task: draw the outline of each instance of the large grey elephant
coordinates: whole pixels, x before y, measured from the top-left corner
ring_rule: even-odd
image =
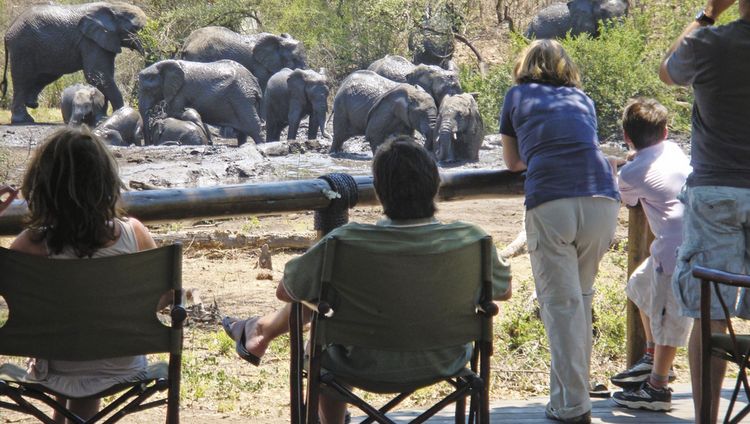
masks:
[[[98,122],[106,116],[107,102],[103,94],[97,88],[87,84],[75,84],[64,89],[61,95],[61,111],[64,123],[76,126],[78,125],[85,124],[92,128],[96,126]]]
[[[477,102],[471,94],[459,94],[446,96],[440,105],[436,128],[436,142],[434,151],[438,160],[442,162],[459,161],[479,161],[479,153],[484,137],[484,126]]]
[[[238,145],[244,144],[249,136],[257,143],[262,143],[259,110],[262,100],[262,93],[257,80],[245,67],[232,60],[225,60],[209,63],[202,63],[178,60],[164,60],[150,66],[139,73],[139,88],[138,95],[140,111],[144,122],[144,128],[150,128],[149,117],[154,114],[153,108],[164,100],[164,113],[169,117],[177,117],[184,113],[185,108],[193,108],[199,113],[204,122],[213,125],[233,128],[237,134]],[[149,131],[145,131],[147,145],[151,143]]]
[[[367,69],[384,77],[400,83],[407,83],[407,75],[414,70],[415,66],[411,61],[401,56],[388,54],[384,57],[373,62]]]
[[[627,15],[629,8],[628,0],[573,0],[566,3],[554,3],[541,10],[532,20],[525,34],[529,38],[564,38],[569,32],[573,37],[584,33],[594,36],[598,35],[599,22],[620,18]]]
[[[420,86],[432,96],[436,105],[440,105],[445,96],[463,93],[457,71],[447,70],[435,65],[429,65],[421,64],[416,66],[406,75],[407,83]]]
[[[437,116],[437,109],[431,96],[421,88],[409,84],[399,83],[398,85],[379,97],[368,113],[365,134],[366,139],[369,143],[373,153],[389,136],[403,134],[413,136],[415,130],[420,132],[425,137],[425,146],[428,150],[432,150],[433,137]]]
[[[8,53],[10,57],[10,68],[13,86],[12,114],[11,123],[33,122],[33,118],[27,112],[26,107],[37,108],[38,96],[42,89],[63,75],[83,70],[86,81],[100,90],[115,110],[124,105],[122,96],[116,85],[114,76],[115,56],[125,47],[144,53],[136,33],[146,25],[146,16],[139,7],[123,3],[107,3],[102,2],[77,5],[35,5],[22,12],[11,24],[5,36],[6,53],[4,74],[0,89],[5,97],[7,86]]]
[[[201,62],[211,62],[223,59],[233,60],[243,65],[257,78],[261,88],[265,91],[268,79],[274,74],[284,68],[294,69],[307,67],[306,60],[302,43],[287,34],[279,36],[268,33],[262,33],[250,35],[242,35],[223,27],[212,26],[198,29],[190,33],[183,46],[181,56],[185,60]]]
[[[117,110],[108,118],[97,126],[94,132],[109,144],[115,146],[142,145],[143,141],[143,121],[138,111],[131,107],[126,106]]]
[[[364,135],[367,127],[367,116],[370,110],[382,95],[399,84],[368,70],[361,70],[354,72],[345,78],[341,84],[334,98],[333,109],[333,139],[329,153],[336,153],[341,151],[344,142],[351,137],[358,135]]]
[[[315,71],[309,70],[284,68],[272,76],[269,80],[263,97],[263,110],[266,123],[266,141],[279,141],[281,131],[285,125],[289,125],[287,139],[292,140],[296,139],[300,122],[305,116],[309,116],[308,133],[308,139],[317,139],[318,129],[324,137],[329,137],[325,130],[328,107],[329,88],[326,76]]]

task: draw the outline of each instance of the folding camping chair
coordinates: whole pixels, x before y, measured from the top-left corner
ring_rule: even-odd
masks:
[[[29,400],[37,400],[78,424],[98,422],[108,417],[107,423],[116,422],[126,415],[157,406],[167,404],[167,424],[178,424],[182,338],[182,326],[186,313],[181,304],[181,246],[178,244],[131,254],[91,259],[53,259],[0,249],[0,294],[7,303],[9,311],[7,322],[0,329],[0,355],[31,357],[51,360],[84,361],[156,353],[169,353],[169,362],[149,366],[147,377],[140,381],[118,384],[87,398],[100,398],[122,393],[88,421],[81,419],[55,400],[60,394],[35,381],[25,379],[25,370],[13,364],[0,365],[0,407],[32,415],[41,422],[55,424],[51,417]],[[161,323],[156,312],[160,297],[174,290],[174,303],[171,309],[171,328]],[[146,402],[153,394],[167,390],[166,398]],[[3,401],[4,396],[13,402]]]
[[[750,402],[733,417],[732,413],[742,387],[746,397],[746,402],[750,400],[750,384],[748,384],[747,369],[750,356],[750,334],[736,334],[733,327],[729,310],[719,290],[719,284],[724,284],[746,289],[750,289],[750,276],[730,273],[714,269],[696,266],[693,271],[693,276],[701,279],[701,346],[703,358],[708,358],[712,355],[726,361],[730,361],[738,365],[739,369],[735,387],[725,416],[724,423],[739,423],[750,411]],[[711,407],[711,383],[710,360],[704,359],[701,365],[701,422],[710,422],[712,414]],[[720,333],[711,333],[710,327],[711,291],[711,284],[724,312],[728,330],[728,334]]]
[[[327,241],[322,269],[322,288],[318,302],[304,305],[313,309],[310,332],[311,348],[306,360],[302,336],[302,303],[294,303],[291,320],[291,423],[318,423],[318,394],[322,386],[359,408],[370,417],[362,423],[394,423],[385,414],[417,389],[446,381],[455,389],[411,422],[420,424],[451,403],[456,402],[456,423],[465,421],[466,396],[470,397],[469,422],[489,423],[489,402],[488,395],[490,368],[489,358],[492,352],[492,317],[498,310],[492,299],[491,272],[491,239],[486,237],[451,250],[430,253],[390,250],[385,254],[380,246],[369,246],[360,241],[333,238]],[[473,342],[473,356],[470,367],[448,376],[436,376],[420,381],[410,380],[410,365],[404,364],[394,369],[404,376],[400,382],[383,382],[371,377],[357,378],[342,378],[320,367],[326,353],[325,347],[332,344],[390,351],[421,351],[462,345]],[[352,392],[349,386],[376,393],[399,393],[390,402],[377,409]]]

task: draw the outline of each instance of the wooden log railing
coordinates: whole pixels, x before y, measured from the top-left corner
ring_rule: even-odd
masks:
[[[183,188],[124,192],[122,202],[123,208],[128,214],[148,223],[164,222],[186,219],[198,219],[282,212],[300,212],[327,208],[335,196],[327,182],[321,179],[194,188]],[[473,199],[519,197],[523,196],[523,175],[503,170],[498,171],[479,170],[441,174],[442,181],[438,197],[438,201],[452,201]],[[647,256],[650,230],[639,206],[631,210],[629,229],[629,258],[628,275]],[[24,217],[27,212],[26,202],[17,199],[0,218],[0,236],[9,236],[17,234],[22,230]],[[643,349],[643,331],[637,312],[628,310],[628,365],[640,357],[638,349]],[[376,205],[377,201],[370,176],[357,176],[358,205]]]

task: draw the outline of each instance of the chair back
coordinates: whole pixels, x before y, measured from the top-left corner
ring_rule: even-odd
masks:
[[[181,329],[168,327],[159,321],[156,312],[160,297],[170,290],[181,291],[181,246],[177,244],[137,253],[92,259],[49,259],[0,248],[0,294],[8,304],[9,312],[7,322],[0,329],[0,354],[58,360],[92,360],[164,352],[178,354],[181,349]]]
[[[489,338],[477,309],[480,299],[491,299],[489,237],[458,242],[452,241],[447,249],[444,245],[437,245],[429,251],[416,252],[406,244],[406,248],[401,248],[398,242],[386,245],[358,240],[333,238],[327,242],[322,273],[322,291],[319,299],[329,303],[335,312],[332,318],[321,319],[318,325],[317,343],[324,345],[329,343],[392,351],[417,351],[455,346]]]

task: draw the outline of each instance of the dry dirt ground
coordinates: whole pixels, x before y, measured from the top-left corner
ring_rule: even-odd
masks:
[[[185,423],[265,423],[288,422],[288,349],[286,339],[279,339],[264,357],[262,365],[257,368],[237,359],[230,340],[222,332],[217,318],[222,315],[249,316],[273,311],[281,305],[274,295],[285,261],[304,251],[299,248],[280,248],[273,251],[273,273],[257,269],[258,246],[241,247],[200,242],[207,238],[226,239],[227,235],[245,234],[275,239],[288,235],[312,241],[314,234],[312,211],[291,214],[260,215],[252,217],[205,219],[149,226],[157,240],[181,239],[184,244],[183,286],[197,290],[203,305],[203,313],[194,313],[185,333],[182,418]],[[290,150],[289,142],[258,148],[251,145],[236,148],[231,140],[223,140],[215,146],[183,147],[144,147],[114,148],[124,182],[139,181],[158,187],[201,186],[310,178],[329,172],[368,173],[371,155],[367,146],[360,140],[349,141],[345,146],[348,153],[339,158],[331,158],[325,153],[328,143],[293,143]],[[523,207],[521,198],[440,203],[438,216],[442,221],[463,220],[478,224],[490,234],[500,249],[516,238],[523,221]],[[34,125],[30,126],[0,126],[0,151],[5,162],[0,181],[17,185],[33,147],[56,125]],[[533,384],[532,392],[519,391],[505,380],[494,382],[493,393],[496,398],[523,397],[544,392],[546,378],[543,369]],[[501,154],[495,137],[488,137],[479,163],[442,170],[447,172],[469,168],[499,168]],[[530,269],[527,254],[512,259],[514,281],[525,282],[525,291],[519,291],[519,296],[529,296]],[[361,222],[374,222],[381,216],[380,208],[354,207],[350,219]],[[161,421],[162,409],[135,415],[123,421],[127,423],[148,423]],[[0,423],[26,423],[32,421],[17,414],[1,411]],[[624,282],[624,270],[609,261],[603,272],[615,275]],[[627,212],[622,211],[617,239],[626,237]],[[425,393],[411,407],[433,396]],[[7,246],[12,238],[0,238],[0,244]],[[606,358],[596,358],[601,363],[612,362]],[[497,358],[499,368],[503,368],[502,358]]]

